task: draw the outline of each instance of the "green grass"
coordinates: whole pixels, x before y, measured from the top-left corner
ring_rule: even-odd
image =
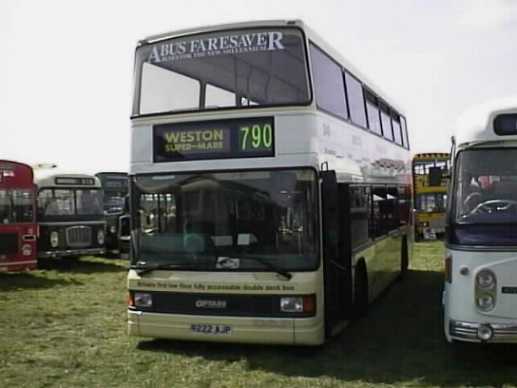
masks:
[[[445,343],[441,329],[442,245],[437,243],[418,243],[407,280],[395,284],[370,310],[369,316],[350,325],[342,335],[319,348],[309,348],[193,343],[129,338],[126,334],[126,318],[125,261],[94,258],[48,262],[45,269],[23,274],[0,274],[0,387],[90,386],[105,387],[297,387],[438,386],[510,386],[517,383],[517,367],[516,346],[467,346],[454,349]]]

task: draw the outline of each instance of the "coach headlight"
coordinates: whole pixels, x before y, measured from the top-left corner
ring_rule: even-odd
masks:
[[[50,234],[50,243],[52,248],[54,248],[58,247],[59,243],[59,236],[57,231],[52,231]]]
[[[493,289],[495,288],[496,284],[496,279],[495,275],[492,271],[484,269],[484,270],[479,271],[477,275],[476,276],[476,283],[477,287],[484,290]]]
[[[109,230],[111,234],[115,234],[116,232],[116,227],[115,225],[111,225],[109,229]]]
[[[488,294],[484,294],[477,297],[477,306],[480,310],[485,311],[489,311],[493,309],[495,305],[495,299],[492,295]]]
[[[486,269],[482,269],[476,274],[475,281],[475,292],[476,304],[479,309],[484,312],[487,312],[494,309],[497,301],[497,279],[495,274],[490,270]]]
[[[316,309],[316,300],[315,295],[306,295],[302,296],[288,296],[280,298],[280,311],[288,313],[297,313],[314,314]]]
[[[98,230],[97,235],[97,240],[99,245],[103,245],[105,240],[104,232],[101,228],[101,230]]]
[[[24,244],[22,247],[22,254],[25,256],[30,256],[32,253],[32,248],[30,244]]]
[[[152,307],[152,296],[150,293],[140,292],[135,292],[133,298],[133,302],[136,308],[137,307],[148,308]]]

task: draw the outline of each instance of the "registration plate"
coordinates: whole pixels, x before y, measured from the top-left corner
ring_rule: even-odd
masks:
[[[231,335],[232,330],[231,326],[226,325],[210,324],[191,324],[191,331],[197,333],[205,334],[210,335]]]

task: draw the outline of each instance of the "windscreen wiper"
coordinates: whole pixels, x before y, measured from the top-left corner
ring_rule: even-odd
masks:
[[[166,269],[176,269],[195,268],[199,268],[199,265],[196,263],[184,263],[180,264],[174,263],[163,263],[165,264],[152,265],[148,266],[140,265],[132,265],[128,268],[136,270],[138,275],[142,275],[151,272],[155,270]]]
[[[284,277],[288,280],[290,280],[291,279],[293,275],[289,272],[279,267],[267,260],[260,256],[251,256],[245,255],[247,256],[242,256],[243,259],[249,259],[253,260],[262,264],[269,269]]]

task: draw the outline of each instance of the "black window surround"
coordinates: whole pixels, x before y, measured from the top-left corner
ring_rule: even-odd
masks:
[[[409,140],[408,136],[406,120],[404,116],[399,113],[388,104],[380,99],[374,92],[357,77],[353,73],[349,72],[346,68],[341,66],[344,83],[348,118],[344,118],[334,113],[319,106],[315,93],[316,106],[321,111],[357,127],[367,131],[372,134],[382,138],[405,149],[410,150]],[[391,139],[384,137],[381,129],[381,133],[377,133],[373,130],[370,130],[370,125],[368,120],[367,101],[368,98],[373,99],[378,102],[377,106],[379,111],[379,121],[382,121],[380,116],[381,112],[380,106],[386,106],[390,120],[391,127],[393,127],[393,118],[398,116],[401,129],[401,143],[396,142],[396,138],[393,133],[393,129],[391,129]],[[362,87],[364,116],[365,115],[364,126],[355,123],[350,117],[352,114],[350,104],[350,97],[346,81],[347,75],[358,81]],[[309,40],[309,52],[312,47],[316,48],[322,53],[329,58],[335,63],[340,63],[333,58],[313,42]],[[311,72],[313,72],[312,66],[314,66],[311,62]],[[311,82],[315,83],[314,76]],[[313,85],[313,89],[316,89],[316,85]]]

